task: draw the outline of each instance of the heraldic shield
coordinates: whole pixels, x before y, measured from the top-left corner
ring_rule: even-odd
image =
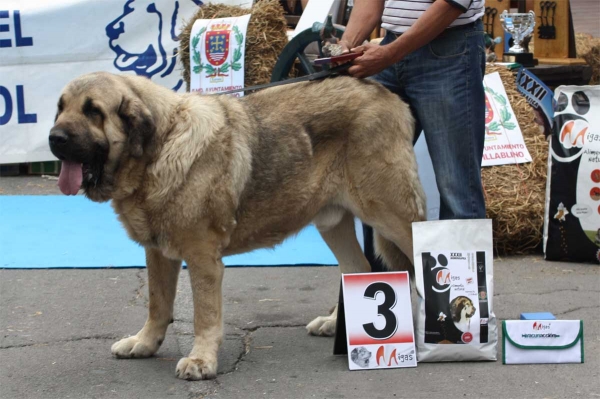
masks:
[[[229,29],[231,25],[227,24],[216,24],[211,26],[210,30],[205,34],[205,49],[206,57],[209,63],[214,66],[220,66],[228,60],[230,36],[231,30]]]

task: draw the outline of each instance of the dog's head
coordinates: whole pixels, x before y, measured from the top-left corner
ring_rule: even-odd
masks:
[[[72,81],[64,88],[59,100],[55,123],[50,132],[49,143],[52,153],[63,162],[59,179],[59,187],[64,194],[76,195],[80,187],[84,189],[87,197],[95,201],[105,201],[111,198],[116,171],[126,158],[140,159],[146,153],[156,130],[153,118],[149,110],[132,88],[131,79],[106,73],[94,73],[79,77]]]
[[[452,318],[454,322],[460,322],[463,317],[467,318],[471,318],[475,313],[476,309],[472,301],[468,297],[462,296],[458,296],[451,301],[451,310]]]
[[[162,77],[170,73],[176,62],[176,58],[172,51],[172,43],[178,41],[177,33],[179,29],[177,25],[182,22],[179,13],[179,1],[135,0],[127,0],[124,5],[122,14],[106,26],[106,34],[109,39],[109,45],[116,55],[114,66],[121,71],[132,71],[139,75],[151,78],[156,75]],[[150,41],[142,41],[136,38],[140,29],[151,30],[155,33]],[[201,0],[190,0],[197,6],[203,5]],[[139,21],[145,21],[142,28]]]

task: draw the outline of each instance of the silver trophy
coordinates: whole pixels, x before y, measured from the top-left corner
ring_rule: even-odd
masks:
[[[516,62],[521,64],[526,67],[535,65],[535,61],[533,58],[533,54],[529,53],[526,48],[521,44],[534,32],[535,22],[535,15],[533,11],[526,13],[509,13],[505,10],[500,16],[501,23],[504,30],[512,35],[513,44],[507,53],[504,53],[503,61],[508,62]]]

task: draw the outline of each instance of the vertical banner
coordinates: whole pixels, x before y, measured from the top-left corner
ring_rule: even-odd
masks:
[[[238,17],[209,20],[198,20],[194,23],[190,39],[190,91],[205,94],[244,88],[244,62],[246,33],[251,14]],[[234,96],[241,97],[243,93],[234,93]]]
[[[545,136],[550,135],[553,122],[554,113],[552,104],[553,98],[553,92],[536,76],[530,71],[522,67],[518,73],[516,80],[517,84],[517,88],[525,97],[534,110],[536,117],[536,123],[539,125]]]
[[[544,249],[546,260],[565,260],[581,262],[600,262],[600,86],[560,86],[555,91],[554,125],[550,147],[548,177],[546,191],[546,206],[544,240]]]
[[[482,166],[488,166],[531,162],[532,158],[525,145],[520,127],[510,104],[501,79],[499,73],[496,72],[491,74],[485,75],[484,80],[486,112],[486,126],[485,143],[482,164]]]

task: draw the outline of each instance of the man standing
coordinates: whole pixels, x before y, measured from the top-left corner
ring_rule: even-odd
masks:
[[[485,131],[485,101],[482,81],[485,69],[484,31],[480,18],[484,12],[484,0],[354,0],[354,6],[341,43],[346,51],[365,53],[354,61],[349,73],[354,77],[363,78],[371,76],[409,103],[417,122],[415,142],[423,129],[431,158],[440,195],[440,219],[460,219],[485,218],[485,205],[480,173]],[[387,33],[380,45],[362,43],[380,22]],[[367,256],[374,267],[374,258],[370,248],[371,233],[367,227],[365,236]]]

